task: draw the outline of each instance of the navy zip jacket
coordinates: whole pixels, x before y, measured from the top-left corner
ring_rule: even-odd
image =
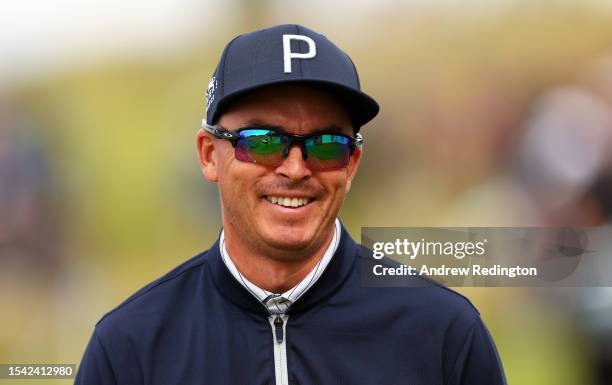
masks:
[[[140,290],[102,318],[96,325],[79,368],[75,385],[272,385],[280,383],[299,385],[505,385],[503,371],[493,342],[477,311],[467,299],[452,291],[418,277],[413,277],[426,283],[413,287],[364,287],[361,283],[361,268],[382,260],[374,260],[369,252],[355,243],[343,227],[339,246],[330,263],[318,281],[288,309],[284,333],[277,335],[265,307],[232,276],[221,259],[218,241],[208,251],[196,256]],[[275,343],[284,346],[283,362],[277,362]],[[287,378],[278,378],[278,367],[285,367]]]

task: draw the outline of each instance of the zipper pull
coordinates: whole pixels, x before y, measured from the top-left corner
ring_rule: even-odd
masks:
[[[281,316],[277,316],[274,320],[275,332],[276,342],[280,345],[283,341],[283,324],[284,322]]]

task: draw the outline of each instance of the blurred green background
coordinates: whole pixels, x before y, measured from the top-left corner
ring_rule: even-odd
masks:
[[[62,0],[52,2],[25,0],[0,4],[0,363],[79,363],[96,321],[130,294],[188,258],[208,248],[221,230],[217,187],[204,181],[198,165],[194,138],[204,112],[204,92],[224,45],[235,35],[279,23],[301,23],[325,35],[351,55],[360,73],[362,88],[381,103],[381,115],[363,129],[365,149],[363,162],[340,216],[356,240],[362,226],[481,226],[608,225],[612,197],[610,177],[612,82],[612,3],[601,1],[336,1],[332,2],[152,0],[89,2]],[[494,337],[510,384],[565,385],[610,384],[612,297],[608,289],[459,288],[480,310]],[[68,384],[72,381],[18,381],[22,384]]]

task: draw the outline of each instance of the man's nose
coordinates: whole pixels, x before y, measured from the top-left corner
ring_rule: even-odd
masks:
[[[306,161],[303,156],[303,150],[300,145],[294,144],[289,149],[287,156],[283,160],[280,166],[276,167],[276,172],[285,176],[292,180],[300,180],[308,177],[313,174],[307,166]]]

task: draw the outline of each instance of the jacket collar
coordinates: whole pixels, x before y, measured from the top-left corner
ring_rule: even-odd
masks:
[[[287,313],[292,314],[303,312],[323,301],[342,287],[357,260],[359,247],[346,231],[345,227],[341,223],[341,230],[340,243],[329,264],[317,282],[290,307]],[[227,268],[221,257],[219,249],[219,238],[207,253],[209,271],[217,289],[227,300],[248,311],[268,315],[268,310],[234,278]]]

